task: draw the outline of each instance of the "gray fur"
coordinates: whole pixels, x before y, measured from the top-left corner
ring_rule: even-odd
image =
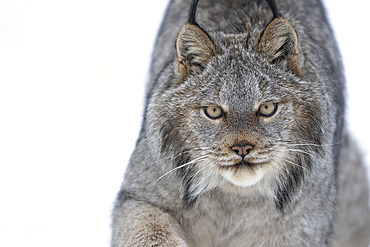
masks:
[[[172,0],[169,5],[155,45],[147,92],[146,106],[142,130],[128,166],[113,214],[112,246],[365,246],[369,245],[370,222],[368,188],[361,156],[344,128],[345,89],[341,59],[321,2],[314,0],[281,0],[277,2],[279,14],[274,20],[267,1],[253,0],[199,0],[196,22],[187,23],[190,1]],[[253,148],[244,161],[229,147],[246,140]],[[210,119],[204,112],[207,106],[218,106],[225,112],[220,118]],[[269,102],[277,105],[276,113],[267,118],[260,114],[260,107]]]

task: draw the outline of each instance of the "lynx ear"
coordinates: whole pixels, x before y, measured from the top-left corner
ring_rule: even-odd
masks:
[[[302,76],[300,65],[300,61],[298,45],[298,40],[297,35],[294,29],[287,19],[281,17],[277,17],[272,20],[262,33],[257,45],[257,51],[267,56],[270,62],[280,62],[285,61],[288,69],[297,75]]]
[[[182,28],[178,36],[176,43],[177,57],[176,56],[177,67],[177,71],[180,76],[180,80],[183,80],[191,74],[194,73],[199,73],[205,66],[210,58],[216,55],[216,48],[214,44],[206,32],[199,27],[198,25],[190,23],[186,23]]]

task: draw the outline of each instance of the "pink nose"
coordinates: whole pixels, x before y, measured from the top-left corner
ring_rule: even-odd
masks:
[[[253,145],[250,144],[244,141],[233,145],[231,148],[235,153],[243,158],[247,155],[248,155],[251,150],[253,149]]]

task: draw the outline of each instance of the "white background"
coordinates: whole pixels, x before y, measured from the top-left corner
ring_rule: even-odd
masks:
[[[109,246],[111,209],[122,179],[125,166],[134,147],[139,130],[142,115],[144,88],[152,46],[167,0],[146,1],[100,0],[32,0],[0,0],[0,246]],[[370,150],[368,123],[369,75],[369,3],[360,0],[344,1],[327,0],[326,2],[344,59],[348,82],[348,122],[367,156]]]

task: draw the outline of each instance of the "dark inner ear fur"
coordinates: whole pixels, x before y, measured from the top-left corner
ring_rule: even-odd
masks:
[[[257,44],[257,50],[258,52],[267,56],[270,62],[281,62],[285,61],[288,69],[297,75],[301,77],[302,75],[300,66],[300,62],[298,44],[298,40],[297,35],[294,29],[288,20],[282,17],[279,17],[272,20],[262,33],[260,38]]]
[[[210,58],[216,55],[216,49],[214,44],[206,32],[197,25],[189,23],[187,23],[181,29],[176,42],[177,58],[176,56],[177,67],[177,71],[179,75],[181,82],[192,73],[200,73],[207,63]]]

